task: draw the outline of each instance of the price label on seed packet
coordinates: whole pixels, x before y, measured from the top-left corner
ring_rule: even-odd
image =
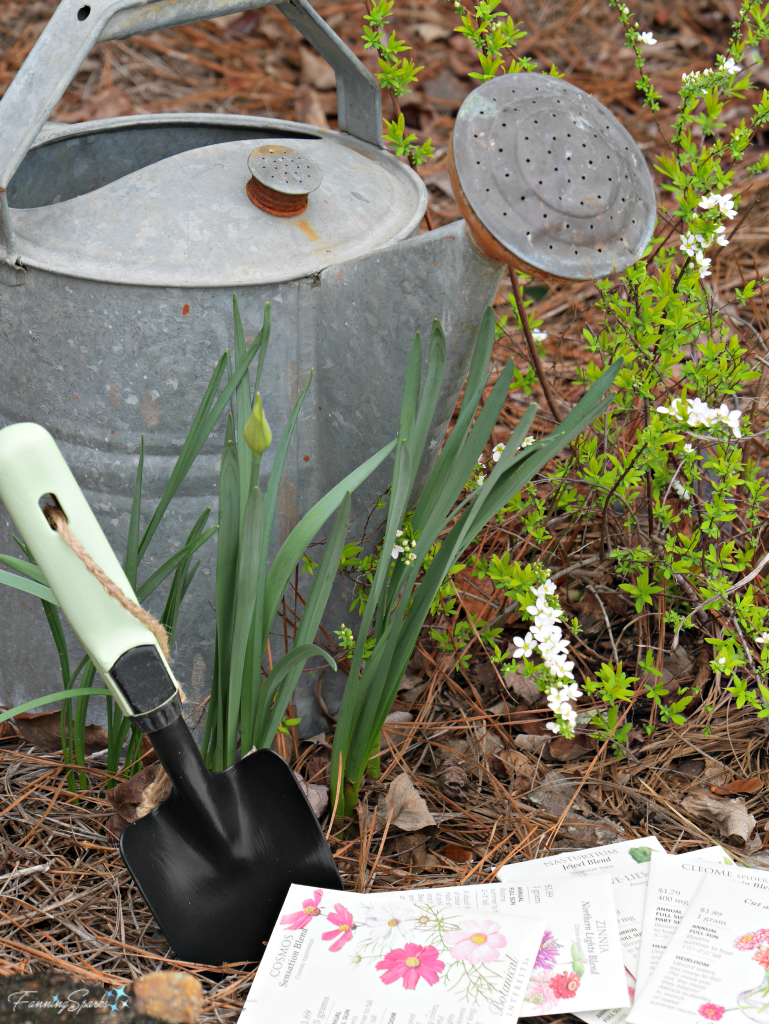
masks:
[[[644,988],[664,951],[677,929],[697,889],[706,877],[716,877],[726,881],[738,881],[760,888],[769,888],[769,873],[737,867],[720,847],[711,847],[700,851],[652,860],[650,868],[637,976],[637,987],[639,991]]]
[[[722,1021],[726,1024],[769,1021],[769,892],[749,888],[744,885],[708,877],[699,887],[674,937],[663,954],[650,980],[638,997],[629,1017],[630,1024],[703,1024],[707,1021]]]
[[[523,1001],[522,1016],[630,1006],[610,877],[603,875],[556,878],[541,881],[522,881],[516,884],[487,884],[431,889],[417,889],[398,894],[401,899],[460,910],[473,915],[503,914],[508,913],[544,916],[547,927]],[[374,901],[390,898],[377,894],[370,897]]]
[[[532,917],[470,912],[459,906],[399,900],[395,894],[381,898],[292,885],[243,1009],[239,1024],[482,1024],[516,1024],[546,928],[543,920]]]

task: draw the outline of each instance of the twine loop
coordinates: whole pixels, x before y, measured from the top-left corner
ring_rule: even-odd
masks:
[[[107,593],[151,631],[156,638],[165,659],[169,661],[169,648],[167,632],[162,624],[136,602],[127,596],[107,575],[88,553],[73,532],[63,511],[59,508],[48,505],[43,510],[46,517],[68,546],[83,563],[91,575],[98,580]],[[178,682],[174,681],[180,690]]]

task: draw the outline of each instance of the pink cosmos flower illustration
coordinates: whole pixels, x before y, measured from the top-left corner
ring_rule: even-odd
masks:
[[[319,905],[323,894],[323,890],[314,890],[312,899],[304,900],[302,904],[302,910],[292,913],[284,915],[280,920],[281,925],[291,930],[305,928],[314,917],[320,915],[321,911]]]
[[[758,932],[749,932],[742,935],[735,940],[733,945],[737,949],[742,951],[751,950],[760,944],[761,940]]]
[[[636,980],[632,974],[625,967],[625,978],[631,1005],[634,1001],[636,988]]]
[[[573,998],[576,994],[579,988],[580,980],[579,975],[575,972],[564,972],[554,976],[550,981],[550,987],[555,995],[560,999]]]
[[[531,976],[524,999],[535,1006],[537,1014],[547,1014],[557,1010],[558,1001],[550,987],[550,975],[544,972],[534,972]]]
[[[706,1003],[699,1007],[698,1013],[702,1017],[708,1020],[717,1021],[721,1020],[726,1008],[713,1003]]]
[[[544,933],[542,941],[534,962],[534,969],[541,968],[546,970],[550,970],[556,965],[559,950],[563,947],[555,939],[554,935],[547,929]]]
[[[492,962],[500,957],[499,950],[507,945],[507,939],[501,934],[499,924],[490,920],[479,922],[471,920],[465,920],[462,928],[446,933],[446,941],[451,947],[451,956],[457,960],[465,960],[474,965]]]
[[[354,927],[353,918],[350,912],[340,904],[334,904],[334,910],[327,915],[327,921],[336,926],[334,930],[322,933],[323,941],[335,940],[329,947],[329,952],[336,952],[342,949],[345,944],[351,940]]]
[[[769,946],[763,946],[756,950],[752,958],[755,961],[761,965],[765,970],[769,970]]]
[[[431,986],[437,983],[446,964],[438,958],[438,950],[433,946],[424,946],[413,943],[406,943],[403,948],[392,950],[376,965],[376,969],[384,972],[381,977],[383,984],[391,984],[403,978],[403,987],[407,990],[414,990],[419,980],[423,979]]]

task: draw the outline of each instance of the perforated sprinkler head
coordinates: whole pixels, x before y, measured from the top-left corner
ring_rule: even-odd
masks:
[[[273,215],[286,217],[298,215],[308,206],[308,194],[318,188],[322,181],[322,174],[317,164],[304,153],[282,145],[270,144],[254,149],[248,158],[248,167],[252,175],[246,186],[247,195],[256,206]]]
[[[525,273],[556,280],[585,280],[599,278],[624,270],[641,257],[652,235],[656,214],[654,184],[641,152],[629,133],[601,103],[564,80],[534,72],[501,76],[485,83],[467,96],[458,113],[450,148],[450,171],[455,194],[472,242],[485,257],[514,266]]]

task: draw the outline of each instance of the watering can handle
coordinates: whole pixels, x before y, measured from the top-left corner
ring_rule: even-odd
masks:
[[[61,608],[119,706],[143,732],[167,725],[180,716],[181,706],[172,674],[151,630],[109,595],[43,513],[40,498],[53,498],[63,511],[72,531],[94,561],[131,602],[136,603],[135,593],[54,439],[46,429],[35,423],[18,423],[0,430],[0,496]]]
[[[14,174],[94,44],[274,4],[332,66],[337,76],[338,118],[340,130],[381,148],[381,92],[376,80],[352,52],[305,0],[88,0],[62,0],[0,102],[0,198],[4,194]]]

